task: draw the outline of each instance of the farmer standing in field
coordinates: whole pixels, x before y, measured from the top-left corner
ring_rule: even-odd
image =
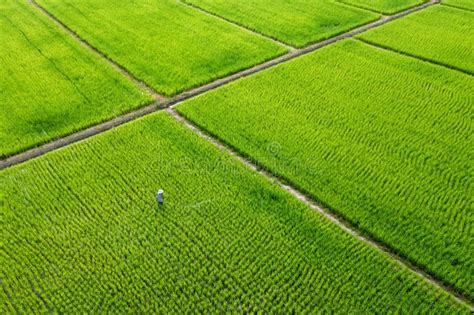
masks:
[[[156,199],[158,203],[160,207],[161,206],[162,206],[164,202],[164,196],[163,198],[164,191],[165,190],[161,189],[157,192]]]

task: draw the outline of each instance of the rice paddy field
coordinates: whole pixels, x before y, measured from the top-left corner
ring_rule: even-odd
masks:
[[[176,1],[168,0],[161,1],[119,0],[115,1],[101,0],[76,1],[72,0],[41,0],[37,2],[88,42],[164,95],[170,96],[248,67],[284,53],[287,49],[268,40],[211,16],[205,15]]]
[[[379,28],[371,30],[359,36],[359,38],[370,43],[391,49],[423,59],[464,71],[470,74],[474,74],[474,12],[453,8],[446,6],[435,6],[419,12],[407,17],[382,26]]]
[[[191,120],[243,153],[344,216],[362,229],[374,235],[465,293],[474,297],[472,277],[474,273],[473,193],[472,163],[474,102],[474,79],[469,76],[394,53],[388,53],[353,40],[348,40],[286,64],[211,92],[178,106],[178,110]]]
[[[462,9],[466,9],[472,11],[474,11],[474,2],[470,0],[442,0],[442,3],[450,6],[457,7]]]
[[[331,0],[296,0],[290,1],[280,0],[185,0],[185,2],[198,7],[212,13],[293,46],[300,47],[337,35],[378,18],[378,14],[341,4]]]
[[[88,141],[4,172],[1,184],[5,195],[15,196],[2,201],[7,210],[3,214],[8,224],[3,228],[2,286],[14,299],[16,308],[25,314],[50,311],[54,313],[117,312],[163,313],[189,311],[253,312],[267,310],[273,313],[328,311],[339,306],[341,311],[371,312],[376,310],[416,312],[430,306],[439,311],[463,312],[463,308],[443,293],[414,276],[389,258],[357,240],[211,145],[162,112]],[[153,196],[158,184],[167,188],[168,204],[158,212]],[[12,305],[4,305],[4,311],[13,311]],[[76,300],[87,300],[85,304],[77,305]],[[375,297],[376,303],[367,302]]]
[[[1,1],[0,6],[0,40],[2,44],[0,51],[0,102],[2,109],[0,113],[0,157],[10,155],[50,140],[57,138],[146,104],[151,102],[151,97],[135,86],[130,81],[114,71],[105,62],[83,48],[66,34],[55,27],[53,23],[22,1]]]
[[[0,310],[0,314],[323,314],[472,314],[474,310],[474,57],[473,8],[470,1],[367,0],[131,0],[0,0]]]
[[[423,0],[364,0],[340,0],[340,2],[362,8],[385,14],[393,14],[398,12],[420,4],[421,4],[427,1]]]

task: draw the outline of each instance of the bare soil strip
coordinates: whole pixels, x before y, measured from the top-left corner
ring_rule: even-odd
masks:
[[[181,102],[209,91],[236,80],[267,69],[329,45],[344,39],[350,38],[354,36],[389,22],[439,3],[439,0],[431,0],[431,1],[410,9],[401,12],[391,16],[384,16],[378,20],[321,42],[310,45],[304,48],[291,51],[286,54],[250,68],[217,80],[202,86],[184,92],[170,99],[157,94],[150,88],[152,93],[157,99],[153,104],[114,118],[110,120],[80,131],[24,151],[12,156],[0,160],[0,170],[29,160],[87,138],[113,128],[158,110],[176,105]],[[110,64],[120,72],[133,80],[139,84],[146,84],[138,80],[134,79],[132,75],[125,69],[111,60],[106,56],[95,48],[90,45],[34,1],[30,0],[30,3],[65,29],[78,41],[110,62]]]
[[[214,81],[205,85],[186,91],[172,98],[165,98],[155,93],[154,94],[157,98],[155,103],[96,125],[86,129],[52,141],[9,157],[0,160],[0,170],[4,169],[11,166],[22,163],[34,158],[82,140],[118,126],[158,110],[174,106],[181,102],[202,94],[236,80],[267,69],[324,47],[344,39],[349,38],[397,19],[439,3],[439,0],[431,0],[431,1],[410,9],[401,12],[391,16],[384,16],[378,20],[326,40],[308,46],[304,48],[291,51],[286,54],[250,68]],[[33,5],[55,21],[64,28],[75,38],[87,47],[109,61],[120,72],[137,82],[127,71],[120,66],[116,64],[106,56],[83,40],[79,36],[58,20],[43,8],[35,3],[34,0],[29,0]]]
[[[446,285],[440,280],[427,273],[421,268],[398,254],[387,246],[373,238],[363,233],[343,218],[337,215],[332,211],[293,187],[285,183],[270,172],[241,155],[231,147],[223,143],[218,139],[210,135],[204,130],[197,126],[177,112],[172,107],[165,110],[178,121],[201,137],[214,145],[219,149],[232,156],[252,170],[267,178],[270,182],[274,183],[323,216],[338,225],[341,229],[355,237],[359,240],[377,249],[394,260],[400,265],[411,270],[420,278],[432,285],[448,292],[461,304],[465,304],[474,310],[474,303],[451,287]]]
[[[243,25],[237,23],[221,16],[213,13],[201,8],[189,3],[184,2],[180,0],[177,0],[177,2],[183,5],[193,9],[201,13],[223,21],[231,24],[246,32],[249,32],[265,39],[271,41],[276,44],[284,47],[291,51],[298,49],[294,47],[282,42],[275,38],[266,35],[246,27]]]
[[[75,39],[84,47],[96,54],[106,61],[117,71],[126,77],[139,87],[145,90],[154,97],[155,100],[164,102],[166,98],[158,93],[151,87],[141,80],[135,77],[125,68],[118,64],[103,53],[91,45],[85,40],[81,38],[78,34],[62,22],[40,5],[33,0],[29,0],[30,4],[36,8],[41,12],[48,17],[60,27],[64,30]]]

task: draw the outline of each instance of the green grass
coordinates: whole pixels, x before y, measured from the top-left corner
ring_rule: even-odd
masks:
[[[459,69],[474,75],[474,13],[446,6],[437,5],[423,10],[364,33],[357,37],[365,41],[437,63],[453,68]]]
[[[461,8],[469,10],[474,11],[474,1],[470,0],[442,0],[442,3],[445,4],[452,6]]]
[[[54,313],[218,313],[222,312],[243,313],[261,311],[272,313],[313,313],[317,310],[322,312],[355,313],[393,312],[416,313],[427,311],[442,313],[469,312],[468,308],[458,304],[445,291],[434,288],[384,254],[360,241],[304,205],[175,121],[165,113],[161,112],[18,166],[0,172],[1,238],[0,262],[1,268],[1,313],[13,312],[13,305],[23,313],[38,313],[50,310]],[[165,188],[166,200],[162,208],[157,207],[154,194],[158,188]]]
[[[371,10],[382,13],[387,14],[393,14],[410,8],[428,1],[426,0],[338,0],[340,2]]]
[[[103,61],[71,39],[46,18],[23,1],[1,1],[0,6],[0,40],[1,44],[0,55],[0,102],[2,109],[0,113],[0,157],[7,156],[59,137],[151,102],[151,97],[117,73]]]
[[[312,1],[302,0],[216,0],[185,0],[185,2],[194,5],[258,32],[281,41],[287,44],[299,47],[329,38],[377,19],[378,15],[367,11],[326,0],[316,0]]]
[[[177,110],[202,127],[300,189],[330,207],[362,229],[470,297],[474,298],[474,250],[473,171],[472,156],[473,150],[474,80],[471,76],[394,53],[381,50],[354,40],[347,40],[211,92],[178,106]]]
[[[38,2],[92,45],[97,48],[162,94],[170,96],[254,65],[286,52],[286,48],[214,17],[206,15],[175,1],[167,0],[162,1],[154,0],[147,1],[127,0],[110,1],[106,0],[86,0],[82,1],[64,0],[40,0]]]

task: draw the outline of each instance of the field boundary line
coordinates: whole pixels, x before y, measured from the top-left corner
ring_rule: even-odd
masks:
[[[411,5],[404,9],[393,13],[385,13],[381,11],[378,11],[375,9],[366,8],[360,5],[349,3],[343,2],[343,0],[336,0],[336,3],[342,4],[347,6],[364,10],[379,14],[379,15],[386,16],[388,17],[405,11],[416,7],[430,2],[430,0],[425,0],[421,3]]]
[[[373,13],[378,14],[382,16],[389,16],[389,15],[380,11],[374,10],[376,9],[365,8],[359,5],[348,3],[344,2],[340,0],[336,0],[335,3],[340,4],[345,6],[362,10],[368,11]]]
[[[274,183],[282,189],[330,221],[334,223],[340,228],[362,242],[376,249],[395,261],[398,264],[414,273],[417,277],[433,286],[446,292],[454,298],[459,304],[468,306],[472,310],[474,310],[474,303],[455,289],[430,274],[410,260],[405,258],[384,243],[365,233],[334,211],[318,202],[314,198],[310,197],[296,188],[291,184],[286,182],[261,165],[257,165],[251,160],[240,153],[235,149],[207,131],[194,123],[178,112],[171,107],[164,110],[180,123],[194,132],[200,137],[212,144],[220,150],[230,155],[249,168],[253,171],[264,177],[272,183]]]
[[[466,75],[474,76],[474,72],[467,70],[454,66],[428,58],[409,53],[389,47],[385,45],[381,44],[359,37],[355,37],[354,39],[372,47],[385,51],[401,55],[424,62],[429,63],[433,65],[438,66],[454,71],[460,72]]]
[[[104,60],[115,70],[127,78],[131,81],[138,87],[144,90],[150,94],[154,99],[154,100],[164,102],[167,98],[157,92],[157,91],[142,80],[136,77],[124,67],[96,48],[84,39],[77,33],[72,29],[39,4],[34,0],[28,0],[31,6],[35,8],[51,20],[63,30],[76,40],[80,44],[87,49],[99,57]]]
[[[472,13],[474,13],[474,9],[470,9],[468,8],[462,7],[447,3],[443,2],[439,3],[444,6],[460,10]]]
[[[184,6],[199,12],[203,14],[222,21],[228,24],[231,24],[245,32],[250,33],[270,41],[291,51],[297,50],[297,48],[281,41],[276,38],[269,36],[248,27],[242,24],[238,23],[226,18],[202,8],[182,0],[176,0],[176,2]]]
[[[431,1],[418,6],[398,13],[390,16],[384,16],[377,20],[336,36],[320,42],[301,48],[254,66],[195,88],[181,93],[171,98],[160,99],[149,105],[116,117],[98,124],[49,142],[44,143],[16,154],[7,157],[0,160],[0,170],[19,164],[53,151],[90,137],[156,111],[177,105],[179,103],[200,95],[237,80],[281,64],[345,39],[352,38],[356,35],[402,17],[429,7],[438,4],[440,0],[431,0]],[[32,4],[35,0],[29,0]],[[106,56],[99,52],[98,52],[102,56]],[[82,41],[79,36],[77,39]],[[47,11],[43,11],[49,15]],[[95,51],[96,49],[90,46]],[[37,8],[44,10],[40,7]]]

